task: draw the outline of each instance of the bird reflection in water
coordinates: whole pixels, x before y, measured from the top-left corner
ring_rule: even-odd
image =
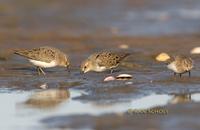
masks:
[[[70,95],[69,90],[63,89],[47,89],[49,90],[44,90],[37,92],[30,96],[30,97],[26,102],[25,100],[25,105],[28,105],[30,107],[42,109],[54,108],[68,99],[69,99]]]
[[[170,104],[174,104],[187,103],[191,101],[192,101],[191,96],[191,94],[175,94],[171,100],[170,99]]]

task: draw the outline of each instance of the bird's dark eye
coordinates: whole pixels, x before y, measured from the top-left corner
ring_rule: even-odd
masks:
[[[166,66],[167,65],[171,64],[169,62],[165,62]]]
[[[84,66],[84,70],[85,69],[88,67]]]

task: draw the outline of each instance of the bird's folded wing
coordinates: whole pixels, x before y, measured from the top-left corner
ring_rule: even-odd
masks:
[[[98,55],[97,55],[96,59],[99,66],[103,66],[108,67],[116,66],[127,56],[129,55],[125,53],[121,53],[117,54],[119,53],[104,52],[102,53]]]
[[[34,48],[36,49],[26,50],[19,50],[15,51],[15,54],[25,57],[29,59],[41,61],[50,63],[51,61],[55,59],[55,52],[52,50],[41,48]]]

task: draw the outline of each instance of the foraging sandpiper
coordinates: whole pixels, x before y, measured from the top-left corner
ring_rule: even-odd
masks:
[[[44,46],[46,47],[41,47],[28,50],[15,50],[14,54],[16,54],[27,58],[33,65],[37,66],[37,70],[39,75],[42,73],[44,76],[45,74],[45,73],[42,68],[47,68],[59,66],[66,67],[68,68],[70,63],[69,60],[68,56],[64,54],[64,53],[57,49],[52,47]]]
[[[189,57],[178,55],[180,56],[175,56],[174,58],[170,58],[167,62],[168,63],[167,68],[173,71],[174,71],[174,75],[179,74],[180,77],[183,76],[181,75],[188,72],[189,74],[189,78],[191,75],[191,71],[193,67],[193,60]]]
[[[108,70],[111,70],[111,74],[112,73],[114,68],[118,67],[118,66],[122,60],[128,56],[129,55],[131,54],[127,53],[123,53],[107,52],[101,52],[93,54],[86,59],[82,64],[81,67],[81,71],[85,73],[91,71],[100,72]]]

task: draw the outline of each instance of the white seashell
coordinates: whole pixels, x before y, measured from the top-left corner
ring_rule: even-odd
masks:
[[[189,52],[192,54],[200,54],[200,47],[196,47],[194,48]]]
[[[104,81],[106,82],[107,81],[111,81],[115,80],[115,77],[111,76],[109,76],[105,78]]]
[[[121,74],[117,76],[116,79],[119,80],[128,80],[133,78],[133,76],[129,74]]]

